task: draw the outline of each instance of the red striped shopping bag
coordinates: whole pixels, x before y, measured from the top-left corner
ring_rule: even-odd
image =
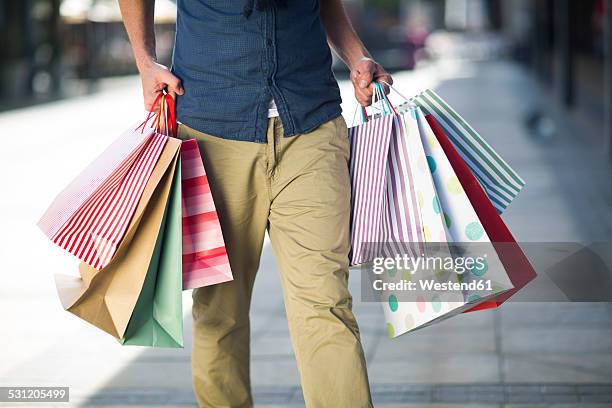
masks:
[[[115,253],[120,242],[123,237],[147,182],[167,140],[167,135],[153,134],[144,144],[142,149],[134,152],[116,169],[107,177],[104,181],[63,224],[50,238],[56,244],[91,266],[99,270],[108,264]]]
[[[59,231],[76,213],[94,193],[104,191],[103,184],[125,176],[127,172],[133,165],[136,159],[147,145],[153,133],[152,129],[140,132],[134,132],[132,128],[117,139],[61,192],[54,200],[38,222],[39,228],[52,240]]]
[[[183,290],[190,289],[229,281],[233,278],[218,217],[196,139],[184,140],[181,148],[183,207]]]
[[[138,128],[128,130],[118,139],[67,187],[58,195],[38,223],[43,232],[56,244],[99,271],[110,262],[126,232],[127,228],[154,168],[168,139],[166,135],[160,133],[159,120],[154,126],[155,130],[146,127],[152,113],[146,119]]]

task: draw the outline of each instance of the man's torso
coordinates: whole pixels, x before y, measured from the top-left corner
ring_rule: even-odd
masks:
[[[251,14],[245,13],[245,2],[234,0],[178,0],[177,31],[172,70],[181,80],[186,93],[177,100],[178,120],[202,132],[229,139],[265,142],[269,103],[274,100],[287,136],[305,133],[340,114],[340,93],[331,69],[331,55],[319,14],[319,0],[291,0],[286,8],[275,8],[265,11],[253,10]]]

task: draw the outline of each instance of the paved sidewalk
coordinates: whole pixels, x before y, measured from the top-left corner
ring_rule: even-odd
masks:
[[[74,261],[50,245],[34,227],[35,221],[56,192],[123,129],[141,115],[137,78],[117,79],[109,90],[93,96],[0,114],[0,127],[5,135],[0,156],[0,181],[6,194],[0,202],[0,220],[5,237],[0,246],[3,261],[0,289],[0,385],[47,385],[70,386],[73,405],[118,406],[193,406],[190,376],[190,340],[183,350],[145,349],[119,346],[113,339],[62,311],[54,291],[53,273],[74,269]],[[355,270],[350,279],[367,358],[376,407],[474,408],[509,407],[608,407],[612,405],[612,307],[608,304],[508,304],[499,309],[463,315],[393,340],[387,339],[380,305],[360,303],[359,275]],[[500,63],[448,65],[395,75],[400,92],[410,94],[431,85],[480,131],[529,184],[503,217],[520,241],[591,241],[612,239],[612,169],[606,159],[569,130],[547,145],[537,142],[526,133],[521,120],[529,107],[523,101],[537,98],[537,89],[523,71],[511,64]],[[266,245],[254,294],[252,353],[252,378],[257,407],[280,407],[303,406],[297,370],[289,342],[277,270],[270,246]],[[189,294],[185,293],[186,337],[190,338]],[[345,100],[351,100],[349,83],[341,83]],[[350,122],[354,105],[345,106],[346,117]],[[116,118],[98,116],[116,111]]]

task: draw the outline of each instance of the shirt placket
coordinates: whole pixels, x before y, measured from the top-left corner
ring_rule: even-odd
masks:
[[[278,55],[276,39],[276,10],[273,8],[265,13],[265,28],[264,33],[265,37],[267,70],[266,71],[266,80],[268,91],[275,101],[280,118],[286,131],[293,132],[294,126],[292,119],[289,113],[285,99],[277,85],[275,75],[276,75],[278,60],[277,62]]]
[[[273,89],[274,85],[274,80],[276,61],[274,30],[275,30],[275,18],[272,11],[270,10],[265,12],[264,34],[265,54],[265,77],[267,92],[271,98],[275,97],[275,93]],[[269,100],[265,102],[269,104]],[[277,105],[278,101],[276,101]]]

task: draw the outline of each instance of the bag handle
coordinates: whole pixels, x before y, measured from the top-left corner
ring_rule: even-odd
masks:
[[[372,82],[373,92],[373,100],[372,107],[381,111],[383,115],[391,114],[392,113],[396,115],[398,114],[395,108],[387,96],[381,83],[383,83],[387,85],[391,88],[389,84],[384,81],[378,82]],[[369,118],[366,107],[358,103],[355,110],[353,117],[353,124],[356,123],[355,119],[357,115],[357,111],[360,111],[361,123],[365,123],[369,121]],[[379,104],[380,108],[377,108],[376,104]]]
[[[386,94],[383,85],[380,83],[383,82],[388,85],[386,82],[382,81],[380,82],[375,82],[375,88],[377,88],[378,95],[378,99],[380,100],[383,107],[386,111],[387,114],[390,114],[392,111],[397,116],[397,112]]]
[[[176,137],[177,133],[177,124],[175,104],[174,99],[169,93],[165,93],[161,98],[160,103],[160,114],[158,115],[158,119],[157,124],[155,128],[158,133],[168,136],[172,137]]]
[[[150,120],[155,118],[154,107],[156,106],[160,99],[162,95],[161,91],[156,97],[145,119],[139,126],[135,128],[135,131],[141,130],[141,133],[143,133],[145,128],[149,121]]]
[[[417,105],[409,98],[408,98],[398,91],[397,89],[387,82],[383,80],[380,81],[380,82],[388,86],[390,90],[394,91],[395,93],[407,102],[413,107],[417,107]]]
[[[151,127],[153,129],[158,133],[168,136],[176,137],[177,133],[177,124],[175,103],[174,100],[170,94],[163,91],[158,93],[145,119],[135,130],[136,131],[141,130],[142,133],[150,120],[152,120]],[[159,113],[154,113],[154,108],[160,102]]]
[[[167,107],[168,116],[168,120],[170,127],[171,134],[168,136],[177,137],[178,133],[177,124],[176,107],[174,98],[170,94],[166,93],[165,95],[165,99]]]

